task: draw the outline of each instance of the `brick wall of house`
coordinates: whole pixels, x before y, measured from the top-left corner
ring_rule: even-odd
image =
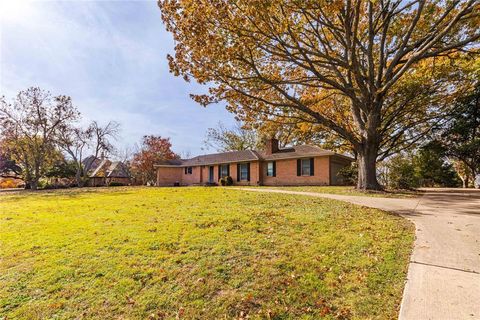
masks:
[[[203,174],[201,166],[194,166],[196,167],[192,167],[192,174],[185,174],[185,168],[181,168],[182,179],[181,184],[184,185],[188,185],[199,184],[202,182],[202,178],[201,180]]]
[[[348,160],[338,157],[323,156],[314,158],[314,176],[297,176],[297,159],[292,159],[276,160],[276,177],[269,177],[266,170],[267,162],[254,161],[250,162],[250,181],[237,181],[237,163],[230,163],[230,175],[233,179],[234,185],[255,185],[259,184],[268,185],[336,185],[344,183],[337,176],[338,171],[345,166],[351,164]],[[205,166],[200,166],[192,167],[192,174],[185,174],[185,169],[182,167],[175,168],[169,167],[161,167],[157,168],[157,186],[173,186],[176,181],[183,185],[206,184],[209,180],[209,170],[210,166]],[[218,183],[219,178],[218,171],[219,165],[213,165],[213,183]]]
[[[183,168],[177,167],[179,168],[169,167],[158,167],[157,170],[157,186],[174,186],[175,181],[176,182],[180,182],[181,183]]]
[[[210,174],[208,170],[209,170],[210,166],[202,166],[202,173],[203,181],[201,182],[205,183],[209,182],[209,180]],[[213,168],[213,172],[214,176],[212,180],[212,182],[216,182],[217,180],[215,176],[216,174],[215,168]]]
[[[270,186],[279,185],[330,185],[330,175],[329,156],[314,157],[314,176],[297,176],[297,159],[276,160],[276,177],[271,177],[267,176],[267,169],[266,171],[267,162],[263,162],[261,172],[263,180],[263,185],[272,185]]]
[[[237,181],[237,163],[234,163],[230,164],[230,174],[233,180],[235,186],[236,185],[256,185],[260,182],[261,172],[260,174],[261,167],[260,162],[256,161],[252,161],[254,162],[250,162],[250,181]]]

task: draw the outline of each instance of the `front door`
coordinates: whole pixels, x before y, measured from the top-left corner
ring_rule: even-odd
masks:
[[[215,182],[214,181],[214,168],[215,167],[211,166],[209,168],[209,180],[207,180],[211,183]]]

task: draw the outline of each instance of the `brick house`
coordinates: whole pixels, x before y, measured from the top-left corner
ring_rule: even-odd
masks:
[[[235,185],[264,185],[268,186],[281,185],[342,185],[343,181],[337,175],[340,169],[349,165],[354,160],[349,157],[311,145],[302,145],[288,148],[280,149],[276,139],[270,139],[267,143],[265,150],[260,151],[254,150],[236,151],[204,155],[184,160],[171,160],[155,165],[157,172],[157,186],[190,185],[202,185],[210,183],[217,183],[221,177],[231,176]]]

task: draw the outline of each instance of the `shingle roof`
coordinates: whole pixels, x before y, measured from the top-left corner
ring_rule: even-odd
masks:
[[[89,176],[92,177],[104,177],[106,173],[104,172],[106,168],[104,167],[109,166],[110,166],[111,162],[107,159],[102,159],[100,163],[93,171]]]
[[[156,164],[157,165],[165,165],[169,166],[176,165],[182,165],[182,161],[184,160],[178,159],[171,159],[169,160],[164,160]]]
[[[267,155],[264,151],[250,150],[226,152],[222,153],[208,154],[199,156],[189,159],[182,159],[168,160],[158,164],[155,166],[183,166],[181,167],[189,166],[208,165],[226,163],[262,160],[275,160],[282,159],[301,158],[318,156],[337,155],[352,160],[350,157],[344,156],[331,151],[325,150],[313,145],[302,145],[281,149],[273,154]]]
[[[115,161],[117,162],[112,162],[107,170],[107,177],[114,178],[129,178],[130,174],[126,165],[119,161]]]
[[[282,149],[272,154],[268,155],[263,151],[259,152],[260,155],[263,160],[272,160],[281,159],[298,158],[307,157],[320,156],[335,155],[335,152],[323,149],[313,145],[300,145],[293,147]]]
[[[256,152],[252,150],[245,150],[243,151],[235,151],[220,153],[210,154],[198,156],[190,159],[182,160],[182,165],[185,166],[208,165],[210,164],[225,163],[234,162],[249,161],[260,160]]]
[[[93,156],[93,160],[88,160],[92,162],[95,160],[98,164],[94,169],[90,170],[89,177],[107,177],[114,178],[112,177],[121,178],[129,178],[130,174],[128,169],[126,165],[122,162],[118,161],[112,162],[106,158],[102,159],[95,159]]]
[[[82,160],[82,164],[84,168],[88,169],[88,170],[90,174],[95,171],[102,162],[102,160],[92,155]]]

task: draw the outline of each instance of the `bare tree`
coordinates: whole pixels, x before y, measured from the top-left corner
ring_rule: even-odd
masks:
[[[112,139],[116,139],[118,135],[120,127],[118,123],[111,121],[104,126],[99,125],[97,121],[93,121],[86,129],[79,128],[74,126],[66,127],[65,129],[58,133],[57,142],[60,148],[70,156],[76,165],[76,181],[78,186],[83,187],[88,178],[88,174],[92,167],[94,161],[85,162],[85,152],[92,152],[93,159],[96,159],[100,156],[105,156],[111,153],[115,150],[111,142]]]
[[[93,141],[93,148],[94,156],[97,157],[101,155],[105,156],[114,152],[115,148],[111,142],[112,139],[117,140],[120,129],[119,123],[112,121],[109,122],[104,126],[99,125],[97,121],[93,121],[90,125],[87,130],[92,137]]]
[[[230,151],[251,150],[261,146],[260,143],[260,138],[255,130],[244,128],[240,122],[236,122],[232,128],[228,128],[221,122],[219,122],[216,128],[208,128],[204,142],[204,144],[207,148],[213,148],[217,151],[223,152]]]

